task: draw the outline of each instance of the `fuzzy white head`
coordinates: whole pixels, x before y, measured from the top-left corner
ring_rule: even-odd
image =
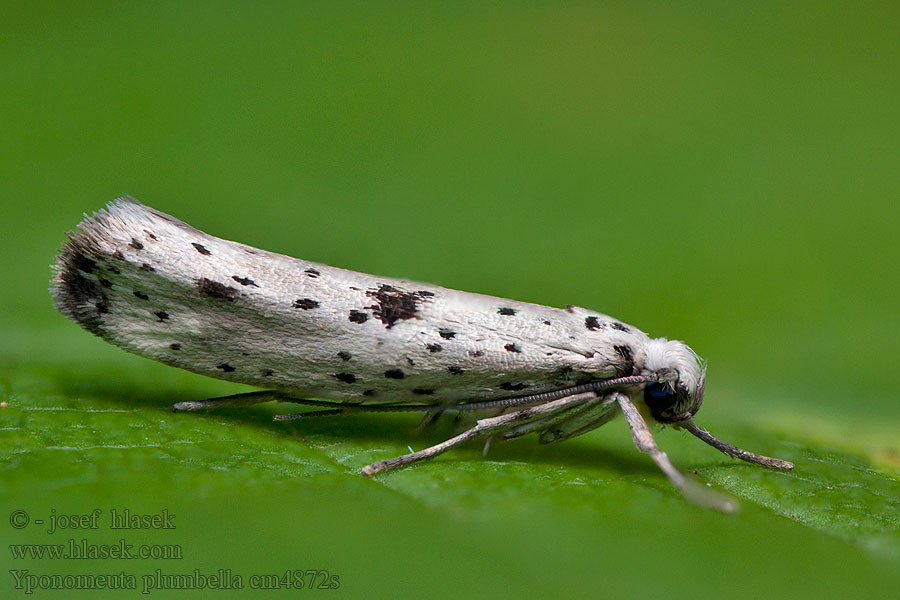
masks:
[[[650,410],[655,420],[664,423],[675,423],[689,419],[699,410],[704,394],[706,369],[702,360],[683,342],[661,338],[649,340],[646,347],[645,369],[648,373],[666,369],[673,369],[679,375],[676,381],[647,384],[644,391],[644,402]]]

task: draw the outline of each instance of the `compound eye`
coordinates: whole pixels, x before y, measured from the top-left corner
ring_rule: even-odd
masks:
[[[672,389],[664,383],[650,383],[645,386],[644,393],[644,400],[656,420],[663,422],[668,417],[672,416],[674,407],[678,400],[678,398]]]
[[[654,399],[659,399],[664,398],[670,394],[670,390],[666,384],[658,383],[651,383],[646,386],[645,393],[647,395]]]

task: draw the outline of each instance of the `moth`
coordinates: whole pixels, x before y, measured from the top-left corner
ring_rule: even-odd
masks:
[[[474,437],[511,439],[534,432],[542,443],[558,442],[590,432],[622,413],[638,449],[648,453],[672,483],[695,501],[726,511],[734,510],[733,502],[710,494],[682,475],[655,443],[648,421],[684,430],[731,457],[777,469],[793,469],[791,463],[745,451],[712,436],[693,422],[704,396],[705,364],[682,342],[655,337],[607,315],[575,306],[557,308],[454,290],[406,280],[374,276],[297,259],[210,236],[166,214],[128,198],[119,198],[80,223],[56,258],[51,293],[60,312],[90,332],[130,352],[200,374],[261,387],[264,391],[174,405],[176,410],[196,410],[276,400],[317,407],[304,413],[276,416],[281,420],[364,412],[420,412],[431,418],[446,411],[473,411],[481,417],[473,427],[439,445],[365,466],[362,473],[370,475],[433,457]]]

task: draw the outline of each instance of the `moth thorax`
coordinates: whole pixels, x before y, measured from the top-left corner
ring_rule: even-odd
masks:
[[[690,419],[699,409],[702,402],[705,384],[705,366],[699,357],[686,345],[679,341],[657,338],[649,341],[646,348],[645,372],[654,372],[664,369],[673,369],[678,375],[677,381],[673,381],[647,384],[644,391],[644,401],[655,420],[664,423],[672,423]]]

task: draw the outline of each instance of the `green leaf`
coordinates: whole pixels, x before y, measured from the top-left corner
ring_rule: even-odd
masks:
[[[177,575],[239,574],[244,590],[149,588],[150,598],[252,597],[251,576],[263,576],[261,598],[297,593],[295,570],[317,569],[339,577],[341,597],[390,598],[896,598],[900,587],[900,447],[898,265],[900,97],[896,3],[412,3],[280,2],[208,4],[200,2],[64,3],[6,2],[0,19],[1,81],[0,142],[0,401],[0,578],[0,597],[24,597],[11,571],[39,575],[133,574],[138,590]],[[557,306],[575,304],[611,314],[654,335],[683,339],[710,361],[708,391],[697,423],[737,446],[796,462],[791,474],[740,463],[675,430],[656,432],[657,441],[681,471],[739,500],[741,512],[727,516],[689,504],[634,446],[621,419],[581,438],[543,448],[530,438],[494,444],[485,458],[478,442],[414,467],[365,479],[360,466],[440,441],[457,431],[450,418],[420,436],[414,415],[368,415],[274,424],[271,415],[294,407],[268,405],[206,414],[172,414],[171,404],[248,390],[128,356],[64,321],[46,294],[54,252],[79,219],[124,192],[214,235],[336,266]],[[13,557],[10,545],[69,542],[151,544],[173,558],[64,560]],[[175,530],[111,529],[112,510],[174,515]],[[134,597],[140,591],[44,591],[46,597]],[[96,529],[48,529],[53,518],[74,525],[96,510],[102,515]]]
[[[366,464],[441,441],[464,425],[447,418],[422,435],[413,431],[418,418],[411,415],[368,415],[276,422],[270,416],[294,407],[270,405],[201,414],[170,412],[171,402],[238,391],[236,386],[186,374],[120,354],[58,364],[13,361],[2,377],[7,405],[0,413],[4,441],[0,455],[5,507],[38,515],[88,513],[98,507],[106,520],[111,510],[175,514],[175,531],[66,530],[49,534],[35,527],[8,531],[10,543],[27,544],[87,539],[93,543],[176,544],[184,554],[182,561],[142,560],[124,564],[10,560],[9,567],[37,571],[103,572],[120,568],[135,575],[139,586],[154,581],[154,573],[213,573],[228,567],[248,581],[253,574],[315,568],[338,574],[345,591],[386,590],[400,581],[414,595],[438,595],[445,577],[448,592],[526,594],[536,591],[584,595],[602,588],[615,595],[637,588],[649,594],[679,595],[675,590],[701,586],[712,594],[753,598],[759,576],[784,593],[801,588],[836,598],[863,584],[877,594],[894,584],[900,559],[900,486],[896,471],[873,467],[863,454],[834,450],[782,425],[776,436],[766,422],[718,423],[718,435],[752,449],[796,462],[793,473],[778,472],[728,459],[688,436],[670,430],[655,432],[659,443],[683,471],[740,499],[741,512],[727,516],[689,504],[645,456],[635,450],[623,420],[616,420],[592,434],[557,445],[539,446],[533,437],[493,445],[485,458],[480,444],[467,445],[428,462],[366,479],[358,471]]]

